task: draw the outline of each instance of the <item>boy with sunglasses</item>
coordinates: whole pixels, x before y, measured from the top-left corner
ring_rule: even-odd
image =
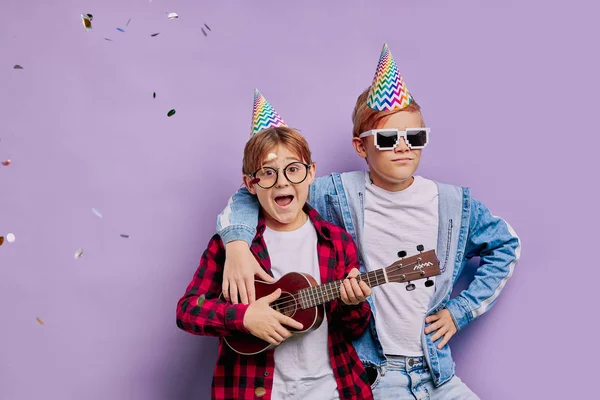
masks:
[[[299,330],[309,329],[281,312],[286,307],[274,309],[269,305],[282,295],[279,289],[249,305],[228,303],[220,298],[225,249],[219,235],[214,235],[202,257],[199,267],[184,296],[179,300],[177,310],[177,326],[193,334],[224,337],[238,333],[249,333],[277,347],[254,354],[241,355],[220,340],[218,359],[212,382],[212,398],[234,400],[263,398],[268,399],[342,399],[354,400],[372,399],[368,376],[351,342],[365,331],[370,321],[370,307],[364,300],[372,292],[365,282],[356,283],[359,265],[356,247],[348,233],[325,220],[306,202],[309,186],[313,182],[316,167],[311,160],[311,152],[304,138],[296,131],[287,127],[263,96],[256,90],[255,95],[252,137],[244,147],[243,178],[246,189],[257,199],[261,210],[250,249],[267,277],[279,278],[289,272],[307,273],[313,277],[317,284],[344,279],[340,287],[341,301],[335,300],[325,304],[325,320],[317,329],[292,336],[288,327]]]
[[[415,245],[422,242],[426,248],[434,248],[440,261],[441,275],[435,278],[435,285],[430,287],[417,283],[417,287],[401,284],[386,285],[374,288],[373,295],[368,298],[374,316],[368,330],[353,343],[373,382],[373,394],[376,399],[473,399],[478,397],[457,377],[448,342],[453,335],[492,307],[512,275],[520,254],[520,240],[508,223],[492,214],[485,205],[471,197],[469,189],[437,182],[413,175],[419,164],[422,150],[428,145],[430,131],[425,127],[419,106],[409,93],[388,47],[384,45],[372,85],[358,97],[353,114],[353,145],[358,155],[366,159],[369,170],[330,175],[316,179],[310,189],[309,202],[330,221],[345,228],[358,244],[361,268],[372,270],[394,261],[397,251],[404,250],[410,255],[416,253]],[[235,302],[238,291],[242,302],[253,301],[252,288],[246,283],[257,272],[246,245],[254,231],[247,229],[256,222],[258,206],[243,189],[233,196],[217,222],[217,229],[226,245],[228,260],[225,267],[223,288]],[[480,257],[478,269],[469,287],[451,300],[452,289],[468,260],[474,257]]]

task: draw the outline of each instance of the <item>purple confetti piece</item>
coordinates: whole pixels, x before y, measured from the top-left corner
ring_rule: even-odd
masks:
[[[206,38],[207,34],[204,29],[205,28],[201,28],[202,32]]]
[[[210,31],[212,30],[210,28],[205,22],[204,26]]]
[[[117,30],[121,32],[125,32],[126,31],[121,28],[116,28]]]
[[[152,36],[150,37],[154,37],[160,34],[158,33],[154,33],[150,35]]]

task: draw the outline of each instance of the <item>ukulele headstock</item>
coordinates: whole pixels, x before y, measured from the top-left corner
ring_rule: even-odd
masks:
[[[406,290],[411,291],[415,289],[415,285],[411,282],[415,280],[426,279],[425,286],[430,287],[434,285],[434,281],[429,279],[430,277],[440,275],[439,261],[434,250],[430,250],[423,252],[424,246],[418,244],[417,249],[420,253],[407,258],[406,259],[407,251],[399,251],[398,256],[400,259],[389,266],[386,270],[389,281],[398,282],[408,282]]]

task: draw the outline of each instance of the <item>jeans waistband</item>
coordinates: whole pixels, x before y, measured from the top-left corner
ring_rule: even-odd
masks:
[[[409,369],[414,367],[423,368],[427,368],[426,362],[423,356],[414,357],[410,357],[394,355],[386,355],[387,361],[387,369],[400,369],[404,370]]]

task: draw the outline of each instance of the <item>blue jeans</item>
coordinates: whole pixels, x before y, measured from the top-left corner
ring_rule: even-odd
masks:
[[[478,396],[473,392],[456,376],[452,377],[449,381],[437,388],[433,385],[430,372],[423,357],[414,357],[392,356],[387,355],[388,363],[386,367],[376,369],[372,367],[368,368],[369,375],[375,377],[372,387],[375,400],[420,400],[424,399],[431,400],[479,400]]]

